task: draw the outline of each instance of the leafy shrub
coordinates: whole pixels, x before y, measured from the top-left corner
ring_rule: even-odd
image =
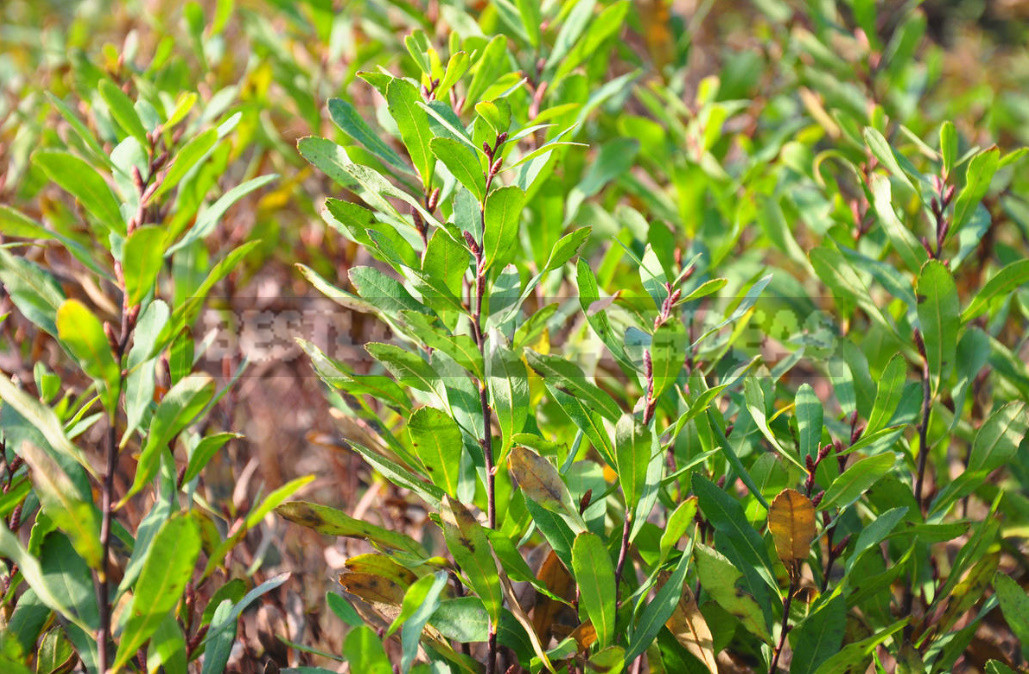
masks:
[[[205,500],[199,474],[218,451],[239,435],[229,432],[207,432],[211,410],[228,389],[194,367],[206,345],[194,341],[192,327],[208,293],[257,245],[250,241],[208,264],[204,241],[230,206],[275,177],[262,175],[237,186],[207,203],[230,156],[229,138],[241,115],[222,118],[214,107],[195,113],[197,94],[128,96],[144,80],[114,80],[96,73],[86,123],[66,101],[51,95],[51,102],[68,127],[68,146],[37,149],[31,157],[35,168],[76,199],[77,208],[56,197],[47,213],[47,227],[8,206],[0,206],[3,234],[33,243],[6,243],[0,253],[0,280],[21,316],[60,347],[77,370],[51,372],[34,351],[39,339],[23,341],[15,356],[30,359],[32,380],[21,383],[0,376],[5,474],[0,549],[8,564],[4,584],[3,664],[5,671],[28,671],[23,663],[34,654],[38,671],[59,671],[80,664],[90,671],[136,669],[186,671],[189,662],[204,656],[204,671],[221,671],[228,659],[240,612],[262,593],[282,583],[278,578],[248,593],[240,580],[216,586],[226,555],[272,508],[311,480],[306,477],[283,486],[235,523]],[[26,546],[15,533],[32,525]],[[149,642],[145,659],[138,653]]]
[[[330,3],[186,3],[174,22],[116,2],[71,8],[13,1],[2,10],[40,24],[60,10],[60,34],[0,27],[15,56],[1,55],[0,145],[12,207],[0,205],[0,280],[15,311],[3,316],[5,376],[1,377],[3,617],[0,650],[4,671],[223,671],[241,613],[286,578],[248,581],[262,561],[234,569],[229,556],[273,509],[286,520],[353,541],[339,584],[321,606],[348,625],[339,656],[296,636],[299,662],[347,662],[351,671],[865,671],[1009,670],[1029,636],[1024,589],[1029,378],[1024,335],[1029,304],[1024,120],[1017,58],[984,72],[954,76],[951,55],[924,38],[935,19],[908,3],[703,3],[688,21],[667,1],[428,3],[355,0],[336,12]],[[239,438],[214,410],[241,371],[209,375],[196,318],[215,288],[270,261],[296,263],[303,279],[354,315],[378,320],[385,339],[364,345],[369,358],[341,361],[330,344],[299,340],[321,379],[340,435],[387,491],[378,525],[313,501],[287,501],[311,480],[302,476],[240,511],[210,488],[208,461]],[[96,51],[106,21],[127,21],[160,38],[141,47],[139,33]],[[256,221],[250,233],[219,222],[233,203]],[[310,235],[315,210],[339,237]]]
[[[378,551],[349,558],[340,581],[369,625],[353,629],[342,650],[353,668],[390,668],[373,628],[400,636],[399,669],[413,670],[420,652],[442,669],[501,671],[618,671],[648,665],[652,671],[714,671],[720,652],[764,670],[842,672],[889,660],[920,671],[950,670],[998,600],[1015,633],[1024,596],[997,567],[1005,537],[998,513],[1020,510],[1024,497],[990,476],[1025,457],[1027,369],[1009,330],[1024,323],[1027,273],[1014,224],[982,201],[1007,189],[1024,152],[970,147],[948,122],[927,142],[897,119],[917,110],[919,63],[912,58],[925,19],[909,12],[881,45],[867,4],[844,33],[835,9],[809,17],[820,30],[795,32],[777,45],[797,69],[756,113],[734,98],[754,90],[759,72],[745,56],[729,62],[721,79],[705,80],[687,107],[672,87],[645,86],[630,75],[602,83],[627,5],[580,3],[541,22],[537,3],[497,4],[499,36],[488,39],[454,30],[444,46],[417,32],[406,39],[416,76],[363,73],[381,97],[377,119],[407,151],[405,158],[344,98],[329,101],[329,115],[351,140],[302,139],[298,151],[353,196],[326,200],[324,220],[379,263],[352,267],[339,285],[302,266],[307,280],[343,307],[380,318],[395,339],[366,345],[370,363],[347,364],[304,344],[337,407],[345,441],[383,477],[419,499],[433,525],[414,536],[354,520],[341,511],[299,500],[281,505],[280,515],[326,534],[365,539]],[[573,144],[597,107],[617,130],[587,160]],[[334,598],[329,606],[357,625],[352,607]],[[627,112],[629,95],[646,108],[649,118]],[[853,78],[854,65],[868,63],[868,78]],[[749,119],[751,132],[729,132]]]

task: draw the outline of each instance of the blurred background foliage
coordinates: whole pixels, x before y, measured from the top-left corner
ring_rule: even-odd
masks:
[[[651,219],[672,225],[669,246],[700,240],[733,292],[767,265],[803,265],[795,250],[848,223],[846,188],[828,192],[814,162],[823,141],[851,134],[839,109],[867,119],[886,117],[896,126],[895,147],[915,161],[942,120],[954,120],[963,147],[998,145],[1004,152],[1029,143],[1029,1],[947,0],[887,2],[869,13],[870,2],[752,0],[640,0],[633,4],[612,58],[582,64],[596,82],[633,72],[633,86],[599,106],[577,138],[590,148],[567,156],[565,172],[576,179],[604,159],[603,189],[582,195],[583,206],[563,215],[594,226],[594,236],[582,254],[593,262],[604,288],[640,288],[638,276],[618,264],[622,251],[610,238],[641,248],[650,235],[644,226],[611,218],[618,204],[630,204]],[[183,3],[176,0],[4,0],[0,7],[0,200],[36,217],[72,221],[76,215],[28,157],[38,148],[69,144],[68,128],[46,96],[103,108],[94,86],[105,75],[161,98],[195,92],[205,120],[239,111],[241,120],[218,163],[226,186],[274,172],[280,179],[240,200],[210,239],[211,253],[254,239],[263,243],[216,293],[215,305],[230,325],[246,310],[288,307],[331,311],[292,267],[300,262],[332,278],[363,261],[357,248],[326,228],[316,209],[336,188],[298,156],[295,141],[309,135],[328,137],[361,151],[328,120],[326,101],[343,95],[369,120],[382,110],[357,74],[378,69],[417,77],[417,67],[402,42],[416,28],[443,46],[451,33],[487,35],[509,31],[496,4],[481,0],[215,0]],[[219,458],[207,480],[230,512],[245,512],[251,500],[300,474],[316,473],[310,499],[403,525],[408,515],[403,495],[368,472],[352,453],[339,452],[331,416],[307,361],[294,349],[285,357],[253,363],[234,391],[220,405],[220,424],[247,436]],[[323,661],[287,646],[279,638],[338,653],[342,626],[325,612],[324,594],[343,558],[343,542],[322,548],[323,539],[269,518],[233,559],[238,575],[299,571],[271,603],[245,617],[244,652],[235,666],[259,672],[265,660],[285,665]],[[1008,169],[986,197],[986,207],[1007,236],[998,255],[1018,257],[1017,240],[1029,241],[1027,174]],[[24,339],[28,326],[10,319],[3,326],[12,344],[27,345],[29,352],[3,354],[0,367],[14,373],[40,358],[60,372],[56,351]],[[766,196],[774,193],[779,216],[796,223],[792,248],[767,225]],[[343,321],[353,343],[368,341],[379,328],[354,314]],[[515,35],[510,46],[523,72],[531,73],[540,54]],[[777,275],[770,290],[785,298],[805,293],[790,277]],[[72,262],[51,249],[36,253],[57,270]],[[240,364],[237,355],[211,373],[226,376]],[[94,131],[113,139],[110,128]]]

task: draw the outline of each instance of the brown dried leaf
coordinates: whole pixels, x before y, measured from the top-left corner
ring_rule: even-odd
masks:
[[[809,498],[793,489],[785,489],[776,496],[768,510],[768,526],[773,538],[777,554],[784,563],[796,562],[806,559],[810,551],[811,543],[816,536],[815,509]]]
[[[554,595],[569,599],[573,585],[573,579],[554,552],[550,551],[540,568],[537,577]],[[554,632],[554,621],[564,605],[538,593],[532,619],[534,630],[543,644],[547,644]]]

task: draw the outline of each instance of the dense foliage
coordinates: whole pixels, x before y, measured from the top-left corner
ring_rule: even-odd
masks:
[[[0,553],[5,565],[0,660],[5,671],[258,671],[295,665],[294,671],[410,672],[1011,671],[1029,654],[1029,596],[1024,588],[1029,507],[1029,224],[1023,52],[996,51],[1010,69],[973,79],[933,39],[954,40],[958,30],[915,2],[702,3],[684,17],[668,1],[494,0],[487,2],[220,2],[147,12],[133,3],[5,6],[0,152],[5,165],[0,282],[4,286]],[[249,493],[255,460],[221,483],[226,457],[246,454],[238,387],[261,378],[206,320],[224,313],[232,329],[298,345],[321,382],[334,438],[308,437],[350,457],[347,483],[304,475]],[[281,270],[307,310],[320,292],[336,304],[347,334],[306,330],[302,310],[247,327],[233,321],[257,307],[268,268]],[[237,627],[258,606],[284,608],[311,583],[319,598],[250,645]],[[298,525],[344,541],[337,585],[324,595],[316,577],[324,545],[315,538],[276,539]],[[99,48],[111,8],[141,28]],[[318,636],[330,619],[343,636],[334,643]],[[276,570],[309,570],[297,584]],[[298,405],[285,394],[276,416]]]

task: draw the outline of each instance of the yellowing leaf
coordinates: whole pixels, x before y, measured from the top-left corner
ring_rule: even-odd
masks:
[[[718,671],[714,650],[712,633],[696,602],[688,584],[683,584],[683,593],[671,616],[666,623],[666,626],[679,643],[713,672]]]
[[[777,554],[784,563],[806,559],[810,550],[811,543],[816,534],[815,517],[815,509],[809,498],[792,489],[785,489],[776,496],[768,510],[768,526],[773,538]]]

